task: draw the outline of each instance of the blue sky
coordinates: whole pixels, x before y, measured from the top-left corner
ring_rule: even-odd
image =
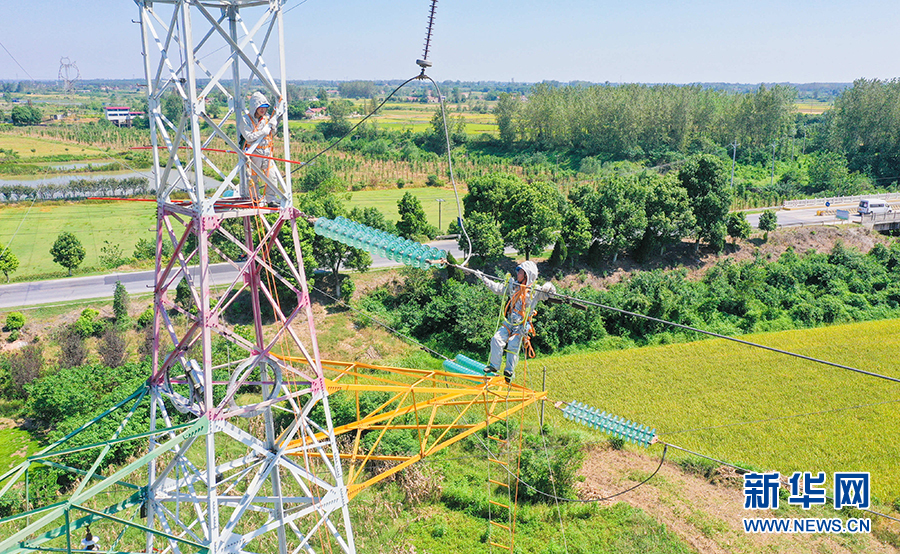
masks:
[[[536,2],[529,0],[439,0],[431,56],[434,66],[428,73],[437,80],[568,81],[671,83],[708,82],[848,82],[860,77],[889,79],[900,75],[900,2],[884,0],[709,1],[663,2],[656,0],[607,1],[563,0]],[[425,0],[299,0],[286,2],[285,28],[289,79],[405,79],[416,73],[415,58],[421,57],[429,2]],[[0,1],[0,41],[9,53],[0,48],[0,79],[56,79],[61,56],[76,62],[84,79],[142,77],[139,26],[131,22],[139,14],[131,0],[91,2],[53,0]],[[269,54],[270,66],[278,61]]]

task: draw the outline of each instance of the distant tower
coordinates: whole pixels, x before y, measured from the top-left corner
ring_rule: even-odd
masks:
[[[58,79],[63,87],[63,92],[66,94],[73,92],[75,82],[80,78],[80,73],[76,63],[72,61],[67,57],[62,57],[60,60],[60,65],[58,73]]]

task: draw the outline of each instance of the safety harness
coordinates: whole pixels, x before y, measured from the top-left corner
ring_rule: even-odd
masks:
[[[531,337],[535,335],[532,320],[537,311],[533,309],[529,311],[527,309],[534,295],[534,287],[520,284],[514,280],[517,286],[513,293],[509,294],[509,283],[513,278],[507,274],[507,285],[504,290],[504,301],[501,305],[501,310],[499,316],[499,325],[509,325],[510,332],[514,330],[517,326],[521,326],[523,335],[520,347],[527,359],[532,359],[536,355],[531,342]],[[510,319],[511,314],[518,314],[521,319],[519,323],[513,323]],[[515,332],[509,336],[509,341],[519,333]]]
[[[260,152],[267,152],[267,155],[272,155],[274,144],[272,133],[267,134],[257,141],[255,151]],[[265,159],[261,160],[260,167],[257,168],[254,163],[250,163],[251,176],[258,176],[257,169],[267,172],[270,160]],[[268,116],[264,116],[254,123],[253,132],[255,132],[261,128],[264,123],[268,123],[270,118]],[[253,119],[251,116],[251,122]]]

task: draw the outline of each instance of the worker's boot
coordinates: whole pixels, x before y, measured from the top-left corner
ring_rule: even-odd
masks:
[[[508,369],[504,369],[504,378],[507,384],[510,384],[511,380],[513,379],[514,375],[512,371]]]
[[[490,376],[495,376],[497,375],[499,370],[498,369],[488,365],[484,368],[485,375]]]

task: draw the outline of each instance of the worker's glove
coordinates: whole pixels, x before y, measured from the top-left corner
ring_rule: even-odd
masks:
[[[555,286],[550,282],[548,282],[538,287],[541,291],[551,294],[555,294],[557,292]]]

